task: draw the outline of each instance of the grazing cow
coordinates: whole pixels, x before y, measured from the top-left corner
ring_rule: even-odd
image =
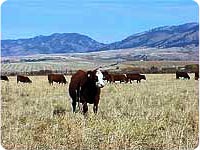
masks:
[[[122,82],[126,82],[127,83],[128,82],[126,74],[110,74],[110,82],[120,81],[120,84]]]
[[[176,79],[182,78],[186,79],[190,79],[190,78],[187,72],[183,72],[177,71],[176,74]]]
[[[8,77],[4,75],[1,75],[1,80],[9,81]]]
[[[53,86],[53,82],[56,82],[60,84],[61,83],[67,84],[65,83],[67,83],[65,78],[63,74],[48,74],[48,79],[50,86],[52,84]]]
[[[109,71],[104,70],[106,71],[102,71],[103,77],[103,79],[107,81],[108,83],[110,81],[111,83],[111,75],[107,72]]]
[[[83,114],[87,113],[88,109],[87,103],[94,104],[93,109],[94,113],[97,113],[100,96],[100,88],[103,88],[105,84],[103,80],[103,76],[102,72],[98,69],[94,70],[85,72],[81,70],[77,71],[73,76],[72,74],[71,80],[69,86],[69,94],[72,99],[72,103],[73,111],[74,113],[76,109],[76,105],[77,101],[79,106],[81,102],[83,106]]]
[[[27,76],[17,75],[17,84],[19,82],[28,83],[32,83],[32,82]]]
[[[142,79],[146,80],[146,79],[145,75],[142,75],[138,73],[130,74],[131,73],[125,75],[127,75],[128,82],[129,80],[131,84],[132,82],[131,81],[133,80],[137,80],[137,83],[142,81],[140,80]]]
[[[199,78],[199,72],[195,72],[195,80],[198,80]]]

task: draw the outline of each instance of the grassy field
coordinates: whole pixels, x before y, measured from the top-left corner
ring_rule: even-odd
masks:
[[[2,109],[1,144],[7,149],[12,149],[23,150],[28,149],[51,150],[82,149],[86,150],[105,149],[142,149],[146,150],[167,149],[193,149],[197,146],[198,142],[198,81],[194,80],[194,74],[190,74],[192,80],[176,80],[174,74],[148,74],[146,81],[142,80],[140,84],[135,83],[129,84],[120,83],[114,84],[108,84],[102,89],[99,110],[96,116],[92,111],[92,105],[89,105],[89,114],[85,118],[80,112],[72,113],[71,108],[70,98],[68,94],[68,85],[63,85],[55,84],[51,86],[48,84],[46,76],[29,76],[33,83],[31,84],[16,84],[16,77],[9,77],[10,82],[1,81],[1,99]],[[66,110],[66,113],[62,116],[53,115],[53,111],[61,108]],[[65,78],[70,82],[70,75]]]

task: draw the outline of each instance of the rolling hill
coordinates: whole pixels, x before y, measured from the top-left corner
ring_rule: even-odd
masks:
[[[141,33],[134,34],[120,41],[109,44],[100,43],[87,36],[76,33],[56,33],[49,36],[39,36],[27,39],[7,40],[2,40],[1,51],[2,56],[22,56],[38,54],[43,54],[66,53],[80,53],[100,51],[107,50],[124,49],[131,48],[160,48],[158,49],[167,48],[185,48],[189,47],[191,49],[193,48],[197,49],[199,45],[199,23],[187,23],[182,25],[174,26],[167,26],[155,28]]]
[[[103,46],[105,45],[94,40],[87,36],[76,33],[67,33],[59,34],[61,33],[56,33],[49,36],[39,36],[32,38],[28,39],[8,40],[2,40],[2,56],[16,56],[23,55],[44,54],[63,53],[84,52],[85,52],[98,49]]]
[[[101,48],[101,50],[114,49],[122,49],[140,47],[151,47],[162,48],[181,47],[185,47],[190,46],[198,47],[199,43],[199,24],[195,23],[188,23],[183,25],[175,26],[168,26],[160,27],[144,32],[132,35],[121,41],[112,43],[105,46]]]

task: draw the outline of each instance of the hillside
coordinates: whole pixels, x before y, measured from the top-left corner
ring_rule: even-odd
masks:
[[[107,50],[124,49],[131,48],[161,48],[188,48],[193,49],[193,48],[197,49],[199,45],[199,23],[188,23],[183,25],[173,26],[167,26],[155,28],[151,30],[136,34],[130,36],[121,41],[115,42],[110,44],[106,44],[100,43],[87,36],[76,33],[56,33],[49,36],[39,36],[27,39],[7,40],[2,40],[1,50],[3,56],[23,56],[37,54],[44,54],[67,53],[81,53],[98,51]]]
[[[105,45],[94,40],[87,36],[75,33],[64,33],[62,34],[56,33],[49,36],[39,36],[32,38],[28,39],[8,40],[2,40],[2,56],[17,56],[22,55],[43,54],[64,53],[79,52],[86,52],[89,50],[95,50]]]
[[[162,48],[181,47],[197,47],[199,44],[199,24],[195,23],[188,23],[183,25],[175,26],[168,26],[160,27],[141,33],[132,35],[121,41],[112,43],[107,45],[102,48],[101,49],[101,50],[114,49],[122,49],[140,47],[151,47]]]

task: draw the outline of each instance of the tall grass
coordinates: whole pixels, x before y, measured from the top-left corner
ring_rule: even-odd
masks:
[[[70,98],[68,94],[68,85],[63,85],[55,84],[51,87],[47,81],[47,77],[41,76],[31,76],[32,84],[16,84],[16,77],[10,77],[10,83],[1,81],[2,119],[2,145],[7,149],[63,149],[122,149],[193,149],[197,146],[198,140],[198,81],[193,80],[193,75],[190,75],[192,80],[176,80],[174,75],[170,74],[158,75],[147,75],[147,81],[142,80],[140,84],[135,83],[129,84],[122,83],[108,84],[102,89],[99,110],[96,116],[92,111],[92,105],[89,105],[89,112],[86,118],[80,112],[76,113],[71,113],[71,105]],[[65,109],[66,113],[62,115],[53,115],[54,110],[61,108]],[[66,79],[70,82],[70,76]]]

